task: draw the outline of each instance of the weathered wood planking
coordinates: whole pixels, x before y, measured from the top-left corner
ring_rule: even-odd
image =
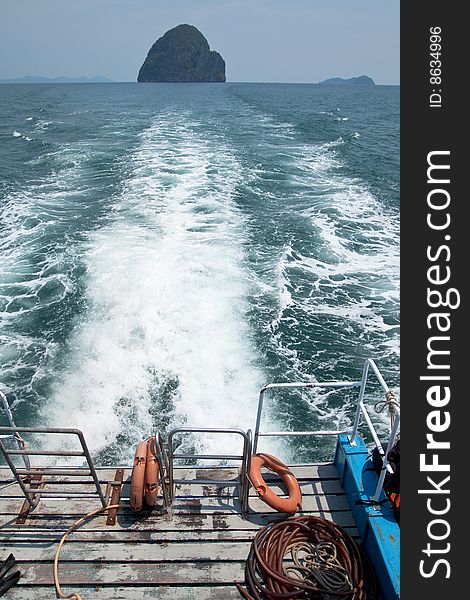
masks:
[[[140,515],[138,519],[130,512],[119,511],[116,524],[112,527],[116,529],[153,530],[164,530],[168,531],[182,529],[211,529],[215,530],[224,529],[256,529],[269,523],[284,519],[287,515],[280,513],[250,513],[250,519],[244,519],[239,515],[215,511],[211,513],[201,513],[173,514],[171,518]],[[71,526],[76,519],[76,515],[46,515],[32,513],[27,522],[28,527],[63,530]],[[317,515],[343,526],[354,526],[351,511],[342,511],[332,512],[320,511]],[[99,516],[83,524],[82,529],[96,530],[104,528],[105,516]],[[16,517],[9,515],[0,515],[0,528],[14,528]],[[15,526],[21,530],[23,525]]]
[[[97,543],[139,543],[178,542],[195,541],[199,542],[212,541],[238,541],[243,542],[252,540],[257,530],[229,530],[221,529],[216,531],[208,530],[146,531],[137,531],[130,529],[122,529],[115,531],[110,527],[100,530],[87,530],[77,529],[68,539],[67,544],[72,544],[76,542]],[[10,543],[30,545],[36,543],[45,543],[54,544],[59,543],[64,531],[42,530],[37,528],[27,529],[17,527],[12,530],[8,529],[0,530],[0,546],[5,547]],[[357,537],[358,533],[355,527],[344,527],[350,534]]]
[[[173,514],[193,512],[201,513],[214,511],[230,513],[241,513],[241,504],[238,498],[229,497],[225,498],[205,496],[198,498],[176,497],[171,509]],[[98,499],[77,499],[73,501],[44,497],[36,508],[30,514],[29,518],[39,514],[65,514],[81,516],[99,507]],[[346,495],[323,495],[319,496],[313,495],[303,495],[301,512],[312,512],[344,510],[349,510]],[[5,498],[0,503],[0,511],[2,515],[17,514],[21,501],[15,498]],[[276,512],[257,497],[250,497],[249,505],[252,512]],[[128,503],[127,498],[120,498],[123,505]],[[153,516],[157,517],[159,513],[155,511]]]
[[[74,585],[73,590],[79,593],[84,599],[97,600],[146,600],[150,599],[167,600],[240,600],[241,597],[235,586],[219,586],[219,587],[200,585],[192,587],[181,586],[173,587],[166,586],[138,587],[134,586],[128,587],[80,586]],[[14,600],[26,600],[39,599],[50,600],[56,597],[54,589],[50,586],[24,586],[11,589],[8,597]]]
[[[195,496],[213,496],[230,497],[238,494],[238,485],[230,484],[232,485],[176,484],[176,497]],[[299,485],[303,494],[313,494],[317,495],[330,494],[345,494],[338,478],[335,479],[317,480],[299,480]],[[265,475],[265,479],[276,494],[285,493],[285,487],[280,485],[279,478]],[[249,496],[257,496],[256,490],[250,488]]]
[[[245,562],[233,562],[228,563],[213,561],[200,563],[187,562],[183,565],[171,563],[151,563],[134,561],[130,563],[76,562],[60,562],[59,573],[62,586],[79,585],[153,585],[195,585],[202,584],[211,585],[218,584],[233,585],[235,581],[244,581]],[[53,585],[53,572],[50,564],[23,562],[21,566],[23,584],[46,585]]]
[[[131,544],[153,542],[218,541],[251,541],[257,530],[227,530],[223,529],[215,531],[211,530],[139,531],[128,529],[122,529],[116,530],[112,527],[103,527],[103,530],[89,530],[77,529],[68,539],[67,544],[72,544],[76,542],[97,543],[120,543],[130,542]],[[16,527],[12,529],[0,529],[0,546],[5,547],[10,543],[30,545],[34,543],[45,543],[54,544],[59,543],[64,531],[44,530],[33,528]]]
[[[231,479],[236,480],[239,475],[239,468],[217,468],[217,467],[205,469],[188,467],[175,467],[175,479],[187,479],[191,480],[196,478],[201,480],[208,479]],[[325,463],[323,464],[303,465],[290,467],[296,478],[300,480],[304,479],[313,480],[338,479],[338,474],[335,466],[331,463]],[[101,483],[105,483],[114,479],[115,474],[117,467],[113,468],[97,468],[96,472]],[[0,488],[6,483],[13,480],[11,472],[8,467],[0,467]],[[60,479],[72,482],[80,478],[67,476]],[[130,477],[131,471],[129,468],[125,468],[126,476]],[[267,472],[267,477],[276,477],[275,474]],[[91,476],[80,476],[89,480]]]
[[[176,498],[195,497],[204,497],[211,496],[225,498],[239,497],[239,488],[238,484],[225,485],[209,484],[176,484]],[[328,494],[345,495],[338,479],[332,479],[321,481],[312,481],[300,480],[299,485],[303,495],[330,495]],[[16,498],[20,499],[24,498],[22,491],[16,483],[0,491],[0,504],[3,498]],[[276,494],[284,494],[286,490],[278,478],[272,478],[266,477],[266,480]],[[69,491],[79,494],[84,491],[91,492],[94,488],[91,486],[82,486],[70,483],[63,487]],[[122,498],[129,498],[130,482],[128,479],[123,485],[122,494]],[[257,493],[252,487],[249,493],[250,497],[256,497]],[[52,491],[57,490],[58,486],[54,487],[50,484],[45,486]],[[106,492],[106,485],[102,484],[102,488],[104,493]],[[91,496],[92,500],[97,496]],[[74,502],[73,498],[69,501]]]
[[[139,541],[108,544],[97,541],[93,544],[86,542],[68,542],[64,545],[61,555],[61,561],[80,562],[96,561],[107,562],[197,562],[205,562],[213,560],[224,561],[243,561],[247,558],[251,542],[215,541],[200,542],[148,542],[140,543]],[[19,563],[25,558],[28,562],[52,562],[58,544],[47,542],[36,542],[33,547],[26,547],[25,543],[17,542],[13,539],[8,546],[0,546],[0,557],[12,551]]]
[[[233,582],[244,580],[244,567],[252,539],[259,527],[286,518],[285,514],[276,514],[259,499],[254,490],[250,490],[250,518],[241,517],[236,468],[198,469],[184,467],[176,471],[175,479],[200,479],[195,483],[186,481],[177,485],[175,501],[170,516],[156,511],[136,515],[126,508],[119,510],[116,526],[106,527],[104,514],[89,521],[71,535],[62,552],[60,567],[61,582],[67,592],[78,591],[83,598],[141,600],[145,598],[157,598],[165,600],[229,600],[240,597]],[[53,598],[52,562],[61,534],[81,516],[99,506],[95,497],[64,499],[45,496],[23,526],[14,524],[22,496],[18,484],[1,487],[12,478],[6,468],[0,470],[0,511],[0,555],[14,552],[23,574],[20,584],[9,595],[14,599]],[[335,468],[331,464],[293,467],[303,493],[303,512],[333,520],[354,536],[358,534]],[[80,484],[70,477],[64,477],[68,491],[93,491],[93,486]],[[99,469],[98,473],[104,492],[107,482],[114,479],[115,469]],[[279,495],[285,492],[277,475],[266,473],[266,479]],[[123,490],[123,504],[128,501],[129,475]],[[221,479],[231,479],[231,483],[217,483]]]

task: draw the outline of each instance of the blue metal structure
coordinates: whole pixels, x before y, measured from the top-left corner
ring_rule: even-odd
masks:
[[[371,505],[369,500],[373,497],[377,483],[377,474],[373,468],[368,449],[358,435],[352,445],[349,436],[342,434],[338,437],[334,463],[338,471],[342,486],[346,493],[352,513],[362,540],[362,544],[374,567],[384,600],[398,600],[400,596],[400,528],[389,502],[379,505]],[[383,490],[378,502],[385,498]]]

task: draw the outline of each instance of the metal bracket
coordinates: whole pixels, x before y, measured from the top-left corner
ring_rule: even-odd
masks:
[[[110,482],[110,485],[112,489],[110,504],[113,505],[119,504],[122,490],[125,470],[121,468],[116,470],[114,481]],[[106,525],[111,526],[115,525],[117,516],[118,508],[109,509],[107,518]]]
[[[36,495],[33,493],[31,497],[34,503],[32,506],[26,498],[23,502],[18,516],[16,520],[16,524],[20,525],[24,524],[29,516],[31,511],[35,508],[41,496]],[[43,474],[41,470],[29,477],[29,485],[30,489],[41,489],[45,486],[46,482],[43,478]]]

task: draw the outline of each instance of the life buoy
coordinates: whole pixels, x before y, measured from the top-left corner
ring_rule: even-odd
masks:
[[[301,504],[302,498],[300,487],[297,480],[293,474],[284,463],[271,455],[263,453],[259,453],[252,456],[249,475],[250,479],[256,490],[261,500],[279,512],[295,513]],[[277,474],[281,477],[288,489],[289,498],[281,498],[274,493],[267,485],[261,473],[261,467],[265,467]]]
[[[148,440],[147,445],[146,463],[145,470],[144,492],[145,502],[150,508],[156,505],[158,493],[158,484],[159,468],[156,456],[155,445],[155,438],[153,437]]]
[[[142,508],[144,492],[144,485],[146,465],[147,455],[147,441],[140,441],[137,446],[134,457],[130,489],[130,505],[132,510],[136,512],[140,511]]]

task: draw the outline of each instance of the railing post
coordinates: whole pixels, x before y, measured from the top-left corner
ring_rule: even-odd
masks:
[[[7,463],[23,493],[25,497],[31,508],[35,507],[35,506],[39,500],[39,495],[34,502],[32,497],[28,491],[24,483],[22,477],[18,473],[16,467],[10,457],[0,438],[0,449]]]
[[[256,422],[254,434],[253,447],[253,451],[252,449],[253,454],[256,454],[257,450],[258,441],[260,426],[263,407],[264,399],[264,392],[268,389],[268,385],[264,385],[260,390],[259,395],[258,405]]]
[[[368,376],[369,365],[369,361],[367,359],[364,363],[362,379],[361,380],[361,384],[355,417],[353,428],[350,438],[350,443],[353,447],[356,443],[356,438],[358,431],[359,424],[361,411],[361,406],[363,402],[364,398],[366,385]]]
[[[387,448],[383,457],[382,458],[382,467],[373,499],[374,501],[378,501],[383,488],[385,478],[389,463],[388,454],[392,448],[395,442],[400,424],[400,413],[396,414],[389,442]]]
[[[173,435],[174,435],[173,431],[169,433],[168,440],[168,479],[169,483],[170,503],[172,504],[174,500],[175,493],[174,486],[174,476],[173,471],[174,467],[173,454]]]
[[[105,507],[107,503],[102,491],[100,483],[90,454],[83,434],[80,430],[76,430],[75,432],[78,437],[84,453],[86,459],[94,482],[100,499],[103,507]]]
[[[243,515],[247,515],[249,511],[249,486],[248,475],[250,466],[251,458],[251,430],[248,430],[245,438],[244,436],[243,455],[242,465],[241,472],[241,487],[240,492],[242,508]]]
[[[168,491],[169,484],[166,480],[169,471],[168,462],[161,434],[157,431],[154,436],[155,450],[155,454],[159,465],[160,475],[160,480],[162,491],[164,505],[165,509],[168,509],[171,503],[171,500],[169,496],[169,489]]]

